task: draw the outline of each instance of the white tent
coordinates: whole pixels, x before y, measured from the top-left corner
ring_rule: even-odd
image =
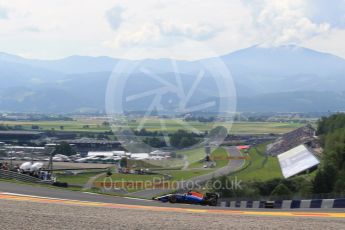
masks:
[[[170,152],[165,152],[160,150],[156,150],[149,153],[151,154],[149,155],[154,156],[166,156],[170,155]]]
[[[89,151],[87,155],[89,157],[95,157],[99,156],[106,157],[114,156],[114,152],[112,151]]]
[[[130,159],[143,160],[149,159],[149,154],[147,153],[132,153],[130,157],[132,158]]]

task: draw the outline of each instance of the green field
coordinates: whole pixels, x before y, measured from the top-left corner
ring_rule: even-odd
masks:
[[[210,168],[206,169],[202,167],[204,164],[196,162],[193,166],[188,168],[184,170],[176,169],[178,170],[163,170],[155,169],[155,174],[147,174],[143,175],[133,174],[125,174],[115,173],[106,179],[106,181],[119,182],[140,182],[160,180],[165,179],[165,180],[176,181],[187,180],[191,178],[212,172],[218,168],[223,167],[228,163],[227,154],[226,150],[222,148],[219,148],[212,152],[212,157],[215,157],[217,165],[215,168]],[[87,182],[89,178],[100,173],[98,172],[92,172],[88,173],[75,175],[58,175],[58,180],[64,182],[76,185],[83,185]],[[199,148],[194,150],[184,151],[192,160],[199,159],[205,156],[204,150],[203,148]],[[99,178],[98,177],[97,182],[102,182],[105,180],[105,176],[103,176]],[[131,192],[136,191],[136,189],[130,189]],[[171,177],[170,180],[167,176]]]
[[[39,126],[39,130],[47,130],[64,131],[87,132],[99,132],[110,131],[109,127],[105,126],[102,125],[102,122],[95,120],[97,121],[89,120],[76,120],[74,121],[0,121],[0,124],[4,125],[15,126],[21,126],[25,130],[31,130],[32,126]],[[63,129],[60,128],[63,126]]]
[[[205,156],[203,148],[191,150],[183,152],[194,161],[187,169],[181,170],[155,170],[155,174],[147,174],[143,175],[133,174],[123,174],[115,173],[105,180],[105,176],[98,178],[97,182],[142,182],[141,183],[159,181],[178,181],[187,180],[197,176],[212,172],[218,168],[226,166],[228,162],[227,158],[228,154],[224,148],[218,148],[212,152],[211,156],[216,159],[217,166],[214,168],[202,168],[203,164],[193,160],[200,159]],[[246,181],[265,181],[276,178],[282,178],[279,164],[276,157],[267,157],[263,154],[267,145],[263,144],[256,148],[254,147],[249,150],[248,154],[249,158],[246,161],[244,169],[231,175],[232,178],[236,176],[239,180]],[[83,186],[88,181],[90,177],[95,176],[101,172],[92,172],[76,175],[58,175],[58,181],[66,182],[70,184]],[[141,188],[127,188],[129,192],[133,192],[143,189]]]
[[[183,125],[173,120],[165,119],[166,129],[167,132],[174,132],[180,129],[192,130],[190,127],[201,132],[208,131],[215,126],[224,126],[233,134],[266,134],[273,133],[278,134],[288,132],[304,125],[300,123],[296,123],[264,122],[235,122],[232,124],[224,122],[211,123],[199,122],[187,122],[181,121]],[[110,127],[102,124],[104,120],[80,119],[79,120],[69,121],[0,121],[0,124],[12,126],[19,125],[26,130],[31,130],[33,124],[34,125],[39,126],[40,130],[70,131],[81,132],[101,132],[110,131]],[[164,131],[161,127],[160,119],[156,118],[150,118],[152,119],[147,119],[143,127],[144,128],[149,131]],[[131,121],[129,125],[132,129],[137,129],[141,120],[136,121]],[[117,125],[116,128],[123,128],[123,125]],[[61,129],[62,125],[64,129]]]
[[[211,159],[216,159],[214,160],[216,164],[215,168],[219,168],[223,167],[227,165],[229,160],[228,159],[228,152],[223,148],[218,148],[211,152]],[[190,161],[191,164],[187,167],[192,169],[195,168],[202,168],[204,164],[203,162],[200,162],[200,159],[204,159],[205,157],[205,153],[203,149],[199,150],[195,155],[195,156],[199,157],[199,161]]]
[[[210,169],[194,170],[182,170],[160,171],[156,171],[157,174],[142,175],[134,174],[122,174],[116,173],[109,177],[102,177],[98,178],[96,182],[106,182],[119,183],[119,186],[125,189],[129,192],[134,192],[139,191],[145,189],[144,184],[158,183],[165,182],[175,182],[187,180],[210,172],[212,171]],[[163,175],[168,175],[171,177],[169,178]]]
[[[176,181],[178,181],[190,179],[190,178],[208,173],[213,170],[206,169],[200,170],[187,169],[189,170],[183,170],[157,171],[155,172],[160,174],[148,174],[144,175],[134,174],[123,174],[115,173],[111,176],[109,178],[114,181],[129,181],[133,182],[138,181],[150,181],[162,179],[164,178],[164,174],[172,176],[172,178],[167,180]],[[96,181],[104,181],[105,177],[101,177]]]
[[[264,156],[266,144],[262,144],[255,148],[251,148],[249,151],[249,160],[246,161],[245,169],[236,173],[232,174],[231,177],[235,176],[239,179],[245,181],[255,180],[260,181],[264,181],[276,178],[282,178],[282,176],[279,164],[277,157]]]
[[[75,175],[56,174],[54,175],[56,176],[58,181],[65,182],[69,184],[82,186],[92,177],[101,173],[102,172],[90,172],[88,173],[83,173]]]
[[[257,134],[280,133],[284,133],[292,130],[299,127],[303,126],[303,124],[297,123],[293,123],[285,122],[287,123],[273,122],[234,122],[233,124],[226,122],[204,123],[206,122],[187,122],[180,120],[180,122],[176,122],[175,120],[164,120],[165,122],[166,130],[169,132],[174,132],[180,129],[185,129],[190,130],[189,127],[191,127],[202,132],[208,131],[217,126],[223,126],[230,130],[230,133],[237,134]],[[150,131],[161,131],[161,128],[159,119],[147,119],[143,127],[144,128]],[[129,125],[132,129],[136,129],[139,126],[140,120],[138,121],[132,121]]]
[[[165,165],[159,165],[155,172],[160,173],[156,175],[116,174],[111,175],[111,179],[115,180],[136,181],[152,180],[154,178],[163,178],[163,174],[168,174],[172,176],[172,180],[176,181],[181,180],[186,180],[196,176],[211,172],[216,169],[224,166],[228,163],[226,150],[221,148],[214,150],[211,156],[217,159],[215,168],[211,169],[203,169],[203,163],[199,161],[205,157],[205,151],[203,146],[189,150],[178,151],[177,154],[184,155],[187,159],[178,158],[165,161]],[[267,180],[282,177],[277,158],[263,156],[260,152],[264,153],[265,145],[261,145],[256,148],[252,148],[249,152],[250,160],[246,161],[246,168],[230,176],[236,176],[243,181],[256,180]],[[103,125],[104,120],[98,119],[80,119],[72,121],[48,121],[18,122],[0,121],[0,124],[12,126],[21,125],[24,130],[31,130],[32,125],[39,126],[39,130],[48,130],[82,132],[101,132],[110,131],[110,127]],[[272,133],[276,134],[285,133],[304,125],[300,123],[258,122],[235,122],[232,126],[227,123],[223,122],[215,124],[224,126],[231,130],[230,132],[234,134],[265,134]],[[100,172],[92,172],[73,176],[69,175],[58,175],[58,180],[66,182],[70,184],[84,185],[90,177],[98,174]],[[161,130],[159,118],[149,118],[143,127],[149,131],[156,131]],[[184,123],[200,131],[210,130],[214,124],[210,123],[193,122]],[[165,120],[166,127],[169,132],[174,132],[182,127],[173,120]],[[133,129],[138,126],[140,121],[132,120],[130,125]],[[183,170],[170,170],[173,168],[181,167],[186,166]],[[143,163],[149,165],[154,165],[157,161]],[[105,178],[100,178],[96,181],[101,181]],[[159,170],[159,168],[165,169],[167,170]],[[227,160],[218,160],[223,158]]]
[[[205,151],[203,147],[198,147],[200,148],[195,148],[188,150],[179,151],[178,154],[182,155],[186,157],[187,157],[188,163],[191,164],[198,162],[205,157]]]

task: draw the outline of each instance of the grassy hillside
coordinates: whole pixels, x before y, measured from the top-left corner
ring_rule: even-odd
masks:
[[[265,181],[276,178],[282,178],[280,167],[277,157],[266,156],[264,155],[266,146],[266,144],[262,144],[257,147],[250,148],[248,155],[250,160],[246,160],[246,164],[245,169],[236,173],[231,175],[232,177],[237,176],[241,180],[245,181],[256,180]]]
[[[56,176],[58,181],[65,182],[69,184],[78,185],[83,186],[90,178],[99,174],[103,172],[88,172],[90,173],[85,173],[74,175],[70,175],[58,174],[54,175]]]
[[[229,160],[228,159],[228,154],[225,148],[218,148],[214,150],[213,150],[211,154],[211,159],[213,159],[216,163],[216,167],[214,168],[219,168],[223,167],[227,165]],[[188,168],[202,168],[204,164],[203,162],[200,162],[200,158],[201,159],[205,158],[205,153],[203,149],[200,149],[201,153],[199,155],[198,153],[199,161],[194,162],[192,161],[189,162],[191,163]]]

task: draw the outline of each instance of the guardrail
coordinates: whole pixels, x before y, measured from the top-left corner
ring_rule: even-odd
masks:
[[[338,198],[336,199],[322,199],[300,200],[286,200],[264,201],[224,201],[220,202],[220,207],[239,208],[256,208],[256,209],[260,208],[283,209],[287,209],[310,208],[345,208],[345,198]]]
[[[15,172],[6,170],[0,170],[0,178],[3,179],[13,179],[18,181],[34,183],[47,183],[47,181],[44,181],[39,179],[35,177],[30,176],[28,175]]]

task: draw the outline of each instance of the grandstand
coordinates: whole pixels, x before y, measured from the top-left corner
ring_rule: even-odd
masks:
[[[273,156],[276,156],[287,151],[300,145],[303,144],[310,147],[315,147],[315,141],[316,139],[315,134],[315,130],[311,125],[307,125],[307,126],[302,127],[288,133],[284,134],[271,144],[268,145],[266,150],[266,154]]]

